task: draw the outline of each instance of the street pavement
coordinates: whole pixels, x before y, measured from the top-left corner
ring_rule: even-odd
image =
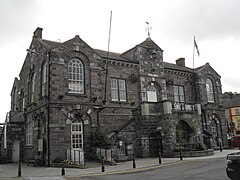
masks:
[[[0,180],[5,180],[16,179],[23,180],[21,179],[28,180],[65,180],[65,177],[74,177],[103,174],[102,171],[102,167],[100,163],[94,162],[87,162],[85,168],[81,169],[77,168],[64,168],[65,172],[65,176],[62,175],[62,169],[53,167],[38,167],[28,166],[25,164],[21,164],[21,177],[18,177],[19,171],[19,164],[17,163],[0,164]],[[109,165],[105,165],[105,174],[108,173],[114,174],[115,173],[121,173],[126,172],[146,170],[151,168],[170,165],[172,164],[176,164],[188,161],[204,159],[208,159],[215,158],[226,157],[230,153],[240,151],[237,149],[225,149],[221,151],[214,151],[214,155],[208,156],[199,157],[183,158],[183,162],[178,158],[161,158],[163,164],[159,164],[159,158],[138,158],[135,160],[136,168],[133,168],[133,161],[124,162],[116,163],[118,164],[113,166]]]

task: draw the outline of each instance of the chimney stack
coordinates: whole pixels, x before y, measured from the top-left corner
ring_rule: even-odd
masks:
[[[42,39],[42,32],[43,28],[37,27],[38,28],[34,31],[33,36],[34,37]]]
[[[179,66],[185,67],[185,58],[178,58],[176,61],[176,65],[180,65]]]

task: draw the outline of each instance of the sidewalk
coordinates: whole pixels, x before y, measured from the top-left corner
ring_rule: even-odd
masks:
[[[235,152],[239,152],[239,149],[225,149],[221,152],[219,151],[215,151],[214,155],[210,156],[197,157],[191,158],[183,158],[183,162],[178,158],[162,158],[162,164],[159,165],[159,158],[140,158],[135,160],[136,167],[137,168],[133,169],[133,162],[131,161],[118,163],[116,166],[105,165],[105,173],[116,173],[136,171],[143,169],[148,169],[156,167],[165,166],[172,164],[182,163],[188,161],[202,159],[207,159],[225,157],[230,153]],[[61,179],[65,179],[61,175],[61,168],[49,167],[39,167],[27,166],[26,164],[22,164],[21,169],[21,177],[17,178],[18,174],[18,163],[10,163],[8,164],[0,164],[0,180],[7,179]],[[100,163],[94,162],[86,162],[86,169],[70,168],[65,168],[65,176],[72,177],[83,176],[97,174],[102,174],[102,167]]]

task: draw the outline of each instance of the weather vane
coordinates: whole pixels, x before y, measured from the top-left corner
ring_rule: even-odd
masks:
[[[145,30],[148,31],[148,37],[150,37],[150,32],[152,28],[153,27],[149,27],[149,22],[146,22],[147,26]]]

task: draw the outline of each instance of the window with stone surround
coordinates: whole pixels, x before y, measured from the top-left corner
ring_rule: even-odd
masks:
[[[146,88],[147,92],[147,101],[150,102],[157,102],[157,90],[155,86],[154,85],[150,85]]]
[[[214,92],[213,83],[211,79],[207,78],[206,81],[206,85],[207,97],[207,101],[210,102],[214,102]]]
[[[33,123],[31,119],[32,118],[28,118],[27,120],[26,129],[26,145],[28,146],[32,146],[33,144]]]
[[[32,103],[34,102],[35,90],[35,86],[36,74],[34,73],[31,75],[30,84],[29,98],[29,102]]]
[[[47,85],[46,81],[47,83],[47,62],[44,62],[43,66],[42,64],[41,79],[41,95],[44,96],[46,95]]]
[[[174,101],[177,103],[181,103],[179,104],[185,103],[185,97],[184,86],[175,85],[173,86],[174,90]]]
[[[73,93],[84,94],[84,67],[82,61],[76,58],[74,58],[70,60],[68,64],[68,88],[70,93]]]
[[[83,124],[81,123],[73,123],[71,126],[71,145],[72,149],[78,150],[83,149]]]
[[[114,101],[126,102],[127,100],[126,84],[126,80],[125,79],[111,78],[111,100]]]

